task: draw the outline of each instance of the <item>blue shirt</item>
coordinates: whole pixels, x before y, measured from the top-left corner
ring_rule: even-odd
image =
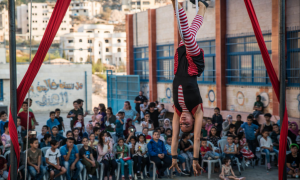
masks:
[[[123,135],[123,124],[121,124],[120,120],[117,119],[116,122],[116,133],[120,135]],[[124,119],[121,120],[124,122]]]
[[[47,125],[50,129],[51,131],[53,127],[56,126],[60,125],[59,121],[56,119],[54,119],[53,123],[51,119],[50,118],[47,122]]]
[[[73,146],[70,157],[68,161],[70,164],[74,162],[76,158],[76,154],[80,153],[79,152],[78,149],[76,145],[73,145]],[[68,153],[69,149],[68,150],[67,145],[64,145],[60,150],[63,162],[64,161],[65,161],[63,156],[68,154],[69,152]]]
[[[165,146],[167,153],[170,153],[171,155],[171,146],[169,144],[165,144]]]
[[[245,123],[241,125],[242,126],[240,127],[245,129],[245,135],[247,140],[255,140],[255,131],[260,127],[252,123],[250,127],[246,121]]]
[[[64,138],[64,137],[59,134],[57,134],[54,138],[53,133],[51,137],[52,137],[52,140],[60,141],[66,138]]]
[[[167,152],[165,147],[164,142],[159,139],[158,142],[157,142],[152,139],[151,139],[149,143],[147,144],[148,152],[150,156],[157,156],[159,154],[163,154],[167,155]]]
[[[7,121],[3,122],[5,121],[0,121],[0,124],[1,136],[5,131],[4,127],[5,123],[9,122]]]

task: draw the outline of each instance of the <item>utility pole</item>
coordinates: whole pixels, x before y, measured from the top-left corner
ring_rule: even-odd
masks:
[[[280,49],[280,94],[280,124],[282,128],[283,119],[285,111],[286,85],[286,64],[285,47],[286,43],[285,34],[286,29],[285,28],[285,14],[286,0],[279,0],[280,6],[279,12],[280,26],[280,43],[279,41]],[[283,173],[283,180],[286,180],[287,178],[286,169],[286,165],[285,165]],[[286,158],[284,155],[283,157],[279,157],[282,158]]]
[[[10,112],[14,121],[15,125],[17,125],[17,79],[16,58],[16,33],[15,28],[16,30],[15,23],[15,0],[9,0],[8,2],[8,6],[9,26],[9,42],[10,72]],[[10,154],[10,162],[11,165],[10,170],[10,174],[11,180],[17,180],[18,171],[17,170],[17,160],[14,148],[20,148],[18,147],[14,147],[12,142],[11,141]]]

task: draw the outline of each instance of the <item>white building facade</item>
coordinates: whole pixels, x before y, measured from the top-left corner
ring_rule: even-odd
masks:
[[[89,19],[94,19],[92,18],[101,13],[102,13],[103,9],[101,3],[96,1],[89,1],[85,0],[81,1],[77,0],[78,1],[71,1],[70,6],[71,15],[76,17],[77,16],[84,16],[88,18]]]
[[[63,49],[65,57],[69,60],[73,62],[90,62],[91,60],[95,62],[100,61],[105,64],[108,64],[118,66],[126,64],[126,32],[114,32],[114,25],[84,25],[78,28],[78,32],[70,33],[61,36],[60,43],[60,48]]]
[[[4,41],[4,39],[7,40],[9,40],[9,29],[8,14],[8,10],[5,8],[3,8],[1,12],[0,10],[0,42]]]
[[[41,41],[48,23],[52,14],[55,4],[53,3],[33,3],[32,6],[32,38],[37,41]],[[29,5],[22,5],[17,7],[17,16],[18,28],[22,28],[22,34],[26,36],[26,39],[29,39],[30,29],[30,3],[27,4]],[[70,12],[69,9],[68,9],[61,24],[54,40],[55,41],[59,41],[59,36],[70,32],[71,24]]]

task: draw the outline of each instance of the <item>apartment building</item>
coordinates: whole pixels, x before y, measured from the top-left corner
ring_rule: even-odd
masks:
[[[76,17],[77,16],[84,16],[88,18],[88,19],[92,19],[97,15],[98,15],[103,12],[103,9],[101,3],[96,1],[80,0],[82,1],[77,0],[75,1],[71,1],[70,6],[71,15]]]
[[[3,41],[5,40],[3,39],[8,40],[9,38],[9,28],[8,15],[8,11],[5,7],[1,10],[3,11],[0,11],[0,42]]]
[[[114,25],[94,25],[86,24],[78,27],[78,32],[68,33],[60,37],[60,48],[63,49],[65,57],[69,60],[73,62],[90,62],[91,60],[95,62],[100,61],[106,64],[116,65],[117,66],[126,64],[126,32],[114,32]]]
[[[32,6],[32,38],[37,41],[41,41],[48,23],[53,11],[55,4],[56,3],[33,3]],[[26,4],[28,5],[22,4],[23,5],[17,7],[17,22],[18,26],[21,30],[21,34],[25,35],[26,39],[29,39],[30,33],[30,3]],[[55,38],[54,41],[59,41],[59,36],[70,32],[71,24],[70,12],[69,9],[68,9],[64,18],[62,22]]]

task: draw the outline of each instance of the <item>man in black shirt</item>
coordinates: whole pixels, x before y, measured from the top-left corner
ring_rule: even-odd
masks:
[[[149,100],[144,96],[143,97],[143,92],[141,91],[139,91],[139,96],[136,97],[134,101],[135,104],[136,102],[135,110],[136,108],[136,110],[140,115],[140,105],[144,103],[145,100]]]
[[[159,127],[158,117],[159,115],[159,111],[156,109],[155,108],[156,106],[154,102],[151,102],[149,105],[149,109],[145,112],[148,112],[150,115],[150,120],[153,122],[150,122],[154,125],[154,129],[155,128]]]
[[[73,102],[74,109],[73,109],[68,113],[67,118],[71,118],[70,125],[71,130],[72,128],[74,124],[74,123],[78,118],[77,119],[78,114],[83,114],[83,111],[80,109],[79,108],[77,100]]]
[[[287,172],[290,176],[291,174],[293,178],[294,177],[299,178],[296,176],[299,176],[298,171],[299,171],[300,163],[300,157],[298,153],[299,146],[296,144],[292,144],[290,145],[291,151],[291,153],[286,156],[286,160]]]
[[[62,137],[63,135],[64,130],[65,132],[64,122],[63,124],[63,119],[60,115],[60,109],[56,108],[58,109],[55,109],[55,117],[59,122],[60,124],[58,126],[59,133]]]

